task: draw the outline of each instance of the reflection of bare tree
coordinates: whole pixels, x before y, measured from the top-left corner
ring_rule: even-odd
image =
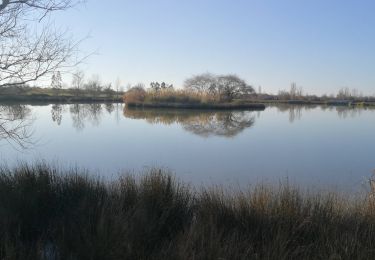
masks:
[[[292,123],[296,121],[297,120],[301,120],[303,112],[304,111],[308,111],[314,109],[315,109],[319,106],[315,105],[301,105],[281,104],[276,104],[278,105],[273,105],[281,112],[288,112],[289,114],[289,122]]]
[[[289,111],[289,122],[293,123],[296,120],[301,120],[302,116],[302,107],[298,106],[293,106]]]
[[[124,110],[123,109],[123,104],[121,103],[116,103],[116,109],[115,107],[116,114],[115,112],[115,117],[117,124],[119,123],[120,119],[120,114],[121,116],[120,111]]]
[[[102,115],[103,109],[101,104],[72,104],[74,105],[70,105],[70,109],[69,109],[72,119],[73,123],[73,127],[79,131],[80,131],[84,128],[87,121],[92,123],[92,124],[96,126],[100,124],[102,117]]]
[[[72,119],[73,123],[73,127],[79,131],[83,130],[85,126],[84,122],[85,118],[84,111],[81,104],[74,104],[70,106],[70,112]]]
[[[114,111],[115,108],[113,103],[106,103],[105,106],[106,111],[110,114]]]
[[[15,120],[24,120],[30,117],[31,115],[31,110],[27,105],[15,104],[17,105],[12,105],[0,106],[1,108],[1,114],[6,116],[8,119]]]
[[[283,104],[279,104],[270,106],[275,107],[281,112],[289,112],[289,121],[292,123],[297,120],[301,120],[303,111],[308,111],[319,107],[323,111],[334,112],[336,111],[339,118],[345,119],[350,117],[352,118],[359,117],[363,111],[369,110],[373,110],[373,107],[353,106],[339,106],[317,105],[300,105]]]
[[[251,127],[255,123],[255,118],[252,112],[245,111],[243,112],[218,112],[211,116],[211,120],[206,123],[203,121],[197,120],[193,120],[187,124],[183,124],[183,128],[188,131],[201,136],[205,137],[214,136],[218,136],[233,137],[237,135],[245,129]]]
[[[186,110],[176,109],[178,110],[148,109],[134,109],[126,108],[124,111],[124,116],[128,118],[139,119],[143,119],[152,124],[165,124],[167,125],[175,123],[182,125],[183,129],[203,137],[216,136],[232,137],[235,136],[247,128],[251,127],[255,121],[255,117],[252,111],[206,111]]]
[[[360,116],[363,110],[367,108],[350,107],[348,106],[337,106],[336,109],[338,116],[343,119],[347,119],[349,117],[354,118]]]
[[[32,124],[31,111],[27,106],[23,105],[5,105],[0,107],[0,141],[5,141],[12,145],[16,144],[16,146],[24,149],[25,148],[32,144],[31,135],[32,137],[31,124]]]
[[[101,104],[97,104],[93,103],[95,104],[88,104],[87,107],[88,117],[92,124],[96,126],[99,125],[102,118],[102,106]]]
[[[56,125],[61,125],[62,119],[62,105],[58,104],[54,104],[52,107],[51,112],[53,122],[55,122],[58,124]]]

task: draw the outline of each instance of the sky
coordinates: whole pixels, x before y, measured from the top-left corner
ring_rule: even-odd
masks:
[[[289,89],[290,83],[295,82],[307,92],[313,94],[335,93],[342,87],[357,88],[365,94],[375,94],[375,1],[371,0],[204,0],[111,0],[105,1],[87,0],[86,3],[73,9],[55,14],[55,26],[66,28],[77,38],[89,36],[81,45],[83,52],[96,52],[81,67],[89,78],[91,74],[99,74],[103,82],[115,82],[118,76],[124,85],[142,82],[147,85],[152,81],[164,81],[181,87],[185,79],[193,75],[208,72],[219,74],[236,74],[255,87],[261,86],[263,91],[275,93],[281,89]]]

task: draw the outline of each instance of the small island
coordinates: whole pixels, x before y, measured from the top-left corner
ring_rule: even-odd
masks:
[[[235,75],[221,75],[203,74],[192,77],[186,80],[183,89],[176,89],[171,85],[164,83],[152,82],[149,89],[145,89],[144,85],[139,84],[129,89],[124,95],[124,101],[127,107],[156,108],[189,109],[216,109],[231,110],[235,109],[250,110],[264,110],[266,106],[262,103],[258,103],[254,98],[255,94],[254,88]]]

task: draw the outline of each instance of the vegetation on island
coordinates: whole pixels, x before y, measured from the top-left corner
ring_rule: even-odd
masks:
[[[141,107],[178,108],[223,109],[264,109],[265,105],[249,102],[247,98],[255,93],[254,89],[243,80],[234,75],[221,75],[203,74],[192,77],[186,80],[183,89],[174,89],[172,85],[163,83],[152,82],[149,89],[145,89],[143,84],[139,84],[129,89],[124,95],[124,101],[128,107]]]
[[[140,175],[121,175],[117,180],[107,181],[92,176],[89,172],[77,169],[65,170],[41,163],[34,165],[21,165],[13,169],[2,167],[0,171],[0,259],[281,259],[369,259],[373,257],[375,226],[375,211],[374,190],[369,189],[369,193],[360,198],[352,199],[333,193],[306,193],[286,184],[275,187],[260,185],[241,191],[228,190],[222,187],[209,187],[195,188],[177,180],[166,170],[152,169]]]

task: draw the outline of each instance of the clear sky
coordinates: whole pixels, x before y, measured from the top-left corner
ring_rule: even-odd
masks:
[[[143,82],[148,85],[150,81],[165,81],[181,87],[185,78],[198,73],[209,72],[220,74],[233,73],[245,79],[257,88],[260,84],[263,90],[270,92],[288,88],[293,80],[311,94],[333,93],[342,87],[356,88],[367,94],[375,94],[375,0],[212,0],[87,0],[87,4],[56,15],[56,26],[67,26],[76,37],[92,36],[81,45],[85,51],[98,51],[99,55],[94,55],[82,67],[88,75],[98,73],[105,82],[114,82],[119,76],[124,84]]]

